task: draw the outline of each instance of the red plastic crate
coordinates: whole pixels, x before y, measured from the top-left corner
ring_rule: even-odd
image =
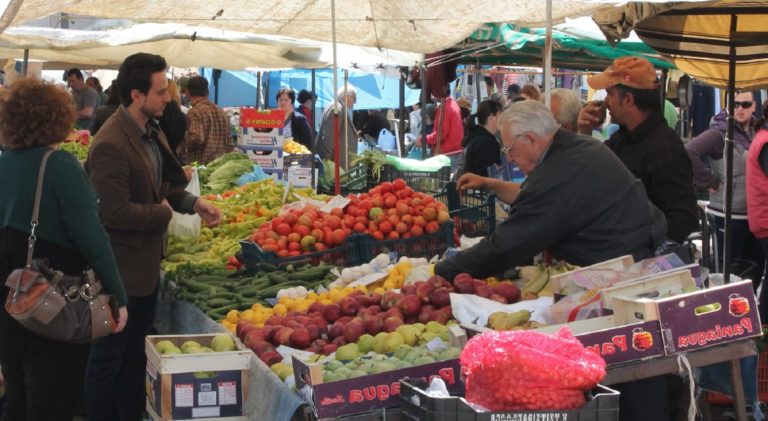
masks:
[[[761,402],[768,402],[768,348],[759,354],[757,373],[758,374],[757,383],[757,388],[758,400]],[[715,405],[730,405],[733,401],[731,397],[717,392],[708,392],[707,398],[709,403]]]

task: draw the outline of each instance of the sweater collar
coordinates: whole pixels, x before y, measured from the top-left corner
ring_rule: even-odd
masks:
[[[647,119],[640,124],[633,130],[628,130],[625,126],[621,125],[618,132],[621,137],[622,141],[628,143],[639,143],[645,139],[655,127],[662,123],[667,124],[663,121],[664,117],[662,113],[658,112],[654,112],[649,115]]]

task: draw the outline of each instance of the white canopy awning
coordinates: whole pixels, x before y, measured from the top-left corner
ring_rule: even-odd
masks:
[[[19,26],[31,20],[62,12],[96,17],[132,19],[137,22],[182,23],[238,31],[328,42],[332,39],[331,18],[331,0],[267,0],[259,1],[227,0],[168,0],[164,1],[132,0],[11,0],[0,21],[0,31],[8,25]],[[529,27],[546,25],[545,0],[483,0],[461,1],[427,0],[335,0],[337,39],[339,43],[422,53],[434,52],[454,45],[471,34],[479,25],[488,22],[510,22]],[[567,17],[586,16],[605,3],[623,3],[623,0],[553,0],[553,23],[562,22]]]
[[[116,67],[129,55],[139,51],[163,55],[170,65],[178,67],[210,67],[234,70],[249,68],[319,68],[330,67],[332,62],[331,44],[324,42],[286,38],[282,36],[261,35],[168,23],[148,23],[121,30],[91,31],[57,29],[34,27],[11,27],[0,35],[0,57],[11,58],[23,58],[23,50],[30,49],[30,59],[63,62],[112,68]],[[392,65],[412,65],[421,60],[422,54],[341,44],[337,46],[340,67]]]

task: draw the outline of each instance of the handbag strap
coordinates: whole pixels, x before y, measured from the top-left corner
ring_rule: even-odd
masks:
[[[46,165],[49,157],[54,151],[53,149],[48,149],[43,156],[39,170],[31,220],[31,228],[30,235],[28,239],[28,246],[26,262],[26,268],[30,269],[31,267],[36,239],[35,230],[38,224],[39,210],[42,193],[43,183]]]

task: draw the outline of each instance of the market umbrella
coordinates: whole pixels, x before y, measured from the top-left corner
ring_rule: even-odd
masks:
[[[630,3],[623,7],[601,9],[593,14],[593,18],[610,41],[615,43],[633,29],[644,42],[670,60],[681,70],[708,85],[728,89],[728,127],[725,142],[726,175],[725,196],[725,228],[723,257],[725,282],[729,282],[730,269],[728,263],[731,252],[731,216],[733,181],[733,100],[736,89],[752,90],[768,86],[768,41],[765,23],[768,18],[768,3],[761,1],[718,0],[698,3],[672,3],[666,4]]]

